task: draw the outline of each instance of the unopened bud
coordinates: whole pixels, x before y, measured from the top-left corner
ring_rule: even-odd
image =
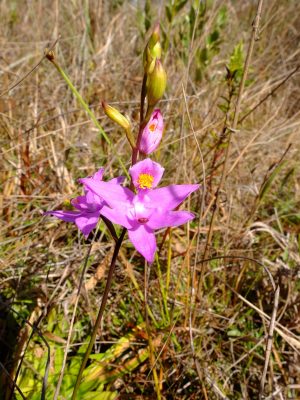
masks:
[[[146,74],[148,74],[152,73],[156,59],[160,59],[162,51],[160,41],[160,28],[158,22],[155,27],[145,48],[143,55],[143,60],[144,70]]]
[[[148,75],[147,87],[147,91],[148,105],[150,106],[154,106],[163,96],[166,88],[167,78],[166,73],[164,69],[160,60],[156,59],[154,68],[152,73]]]
[[[163,132],[164,127],[163,118],[161,113],[159,109],[156,109],[152,114],[149,121],[143,130],[139,146],[139,151],[147,155],[153,152],[158,146],[161,140]]]
[[[159,23],[155,23],[157,24],[155,25],[149,40],[148,42],[148,46],[151,48],[152,48],[156,45],[155,44],[159,42],[160,38],[160,27]]]
[[[112,120],[115,122],[127,131],[130,130],[130,124],[129,120],[116,109],[113,107],[104,102],[102,102],[102,106],[106,115]]]
[[[158,42],[152,47],[154,48],[150,48],[150,53],[153,58],[157,58],[160,59],[161,57],[162,52],[162,48],[160,42]]]

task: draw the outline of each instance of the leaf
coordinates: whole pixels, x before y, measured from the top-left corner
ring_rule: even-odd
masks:
[[[173,18],[173,13],[171,7],[168,5],[167,4],[165,8],[166,12],[166,15],[169,23],[171,23]]]
[[[227,336],[232,337],[238,337],[242,336],[242,334],[240,330],[236,328],[234,328],[228,331],[227,332]]]
[[[275,168],[268,178],[264,181],[261,187],[258,198],[261,200],[264,198],[269,191],[272,184],[276,177],[283,167],[284,166],[286,165],[287,161],[284,161],[275,167]]]
[[[175,3],[174,8],[177,14],[183,7],[184,7],[187,2],[187,0],[177,0]]]
[[[228,7],[225,6],[221,7],[217,16],[217,19],[216,24],[220,29],[224,28],[227,21],[227,8]]]
[[[230,57],[230,62],[229,60],[228,68],[231,74],[235,74],[233,73],[236,72],[240,73],[243,71],[244,61],[244,50],[243,43],[241,40],[234,48],[232,53]]]

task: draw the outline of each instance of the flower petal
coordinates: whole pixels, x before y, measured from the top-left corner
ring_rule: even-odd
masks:
[[[100,216],[100,212],[97,212],[93,213],[82,213],[80,216],[76,217],[75,222],[77,226],[85,236],[86,237],[88,236],[91,231],[95,228],[98,222]]]
[[[136,229],[132,229],[128,230],[129,239],[132,243],[138,252],[150,263],[153,263],[156,249],[156,241],[154,233],[151,229],[144,225],[139,224]]]
[[[121,208],[115,209],[110,208],[106,206],[104,206],[101,210],[101,214],[111,221],[113,223],[118,224],[128,229],[133,227],[132,226],[126,215],[127,210],[125,209],[122,210]]]
[[[146,189],[152,189],[156,187],[160,181],[164,172],[164,168],[160,164],[155,162],[148,158],[144,160],[137,163],[128,170],[130,174],[134,185],[137,189],[141,190]],[[148,176],[152,179],[150,187],[145,187],[141,186],[142,178]]]
[[[145,204],[150,203],[152,208],[156,208],[164,210],[171,210],[175,208],[183,202],[190,194],[198,189],[200,185],[198,184],[193,184],[189,185],[171,185],[153,190],[146,193],[144,198]]]
[[[84,178],[79,180],[89,189],[97,195],[104,199],[109,206],[113,208],[121,205],[124,206],[129,206],[134,198],[134,193],[130,190],[119,185],[113,183],[100,181],[100,182],[94,180],[90,178]]]
[[[103,167],[101,168],[93,175],[92,176],[91,178],[96,180],[97,181],[102,181],[103,176],[104,172],[104,168]]]
[[[60,210],[57,210],[53,211],[48,211],[43,214],[48,215],[54,216],[64,221],[69,222],[75,222],[75,220],[80,214],[81,216],[81,212],[77,211],[68,211]]]
[[[124,182],[126,178],[125,176],[120,176],[115,178],[114,178],[108,181],[108,183],[119,184],[125,183]]]
[[[168,227],[173,227],[181,225],[191,220],[195,217],[194,214],[187,211],[157,211],[152,214],[148,222],[147,221],[147,226],[151,228],[152,229],[158,229]]]
[[[164,126],[163,119],[162,115],[159,109],[156,109],[152,114],[149,121],[143,130],[140,141],[139,146],[139,150],[145,154],[149,154],[153,152],[158,146],[161,140]]]

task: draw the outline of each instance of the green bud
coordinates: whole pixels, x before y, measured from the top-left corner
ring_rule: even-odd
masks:
[[[155,61],[158,57],[160,60],[162,51],[160,41],[159,43],[160,35],[160,28],[158,23],[157,23],[144,50],[143,56],[143,60],[144,70],[146,74],[149,74],[153,72]]]
[[[147,86],[147,91],[148,105],[150,106],[154,106],[163,96],[166,88],[167,78],[166,73],[164,69],[160,60],[156,59],[154,68],[152,73],[148,75]]]
[[[129,120],[116,109],[109,105],[103,101],[102,104],[102,106],[106,115],[112,120],[115,122],[127,131],[130,130],[131,126]]]
[[[128,119],[123,115],[116,109],[104,102],[102,102],[102,106],[106,115],[112,120],[115,122],[125,130],[126,136],[132,148],[135,148],[135,141],[131,131],[131,125]]]
[[[153,74],[151,73],[154,71],[156,60],[157,59],[153,58],[152,57],[151,62],[148,63],[146,67],[146,71],[147,75]]]
[[[152,48],[159,42],[160,38],[160,28],[159,23],[155,23],[157,24],[155,25],[152,33],[148,42],[148,45],[147,45],[150,49]]]
[[[153,58],[157,58],[159,59],[161,58],[162,50],[160,42],[158,42],[152,47],[154,48],[150,48],[150,53]]]

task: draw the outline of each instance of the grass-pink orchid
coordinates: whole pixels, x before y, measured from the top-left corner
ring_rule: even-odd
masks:
[[[56,217],[62,220],[68,222],[74,222],[86,238],[91,231],[95,228],[99,220],[102,208],[106,204],[104,200],[85,186],[84,187],[85,191],[85,195],[79,196],[71,200],[71,204],[76,210],[58,210],[48,211],[44,213],[47,215],[51,215]],[[94,182],[98,182],[102,181],[104,170],[104,168],[101,168],[92,176],[88,178]],[[120,177],[110,181],[110,184],[114,185],[122,183],[125,177]]]
[[[177,185],[171,185],[157,189],[152,189],[162,176],[163,168],[159,169],[159,164],[147,159],[136,164],[130,169],[130,173],[135,186],[139,189],[137,194],[133,193],[130,189],[107,182],[99,181],[89,178],[81,179],[82,183],[95,194],[104,199],[107,204],[103,207],[100,213],[112,222],[120,225],[128,229],[129,238],[136,249],[149,263],[153,263],[156,250],[156,241],[154,231],[162,228],[179,226],[193,219],[195,215],[187,211],[172,211],[177,207],[193,192],[199,188],[199,184]],[[148,185],[141,185],[140,182],[146,182]],[[139,187],[135,184],[139,181]],[[145,174],[145,167],[148,172]],[[150,167],[152,162],[152,170]]]
[[[161,113],[159,109],[155,109],[152,114],[149,121],[145,127],[144,127],[139,145],[139,150],[143,153],[148,155],[154,151],[158,146],[162,138],[164,126],[163,118]]]
[[[143,191],[153,189],[158,185],[161,179],[165,169],[158,163],[155,162],[148,158],[144,160],[137,163],[130,168],[129,171],[133,184],[138,191]]]

